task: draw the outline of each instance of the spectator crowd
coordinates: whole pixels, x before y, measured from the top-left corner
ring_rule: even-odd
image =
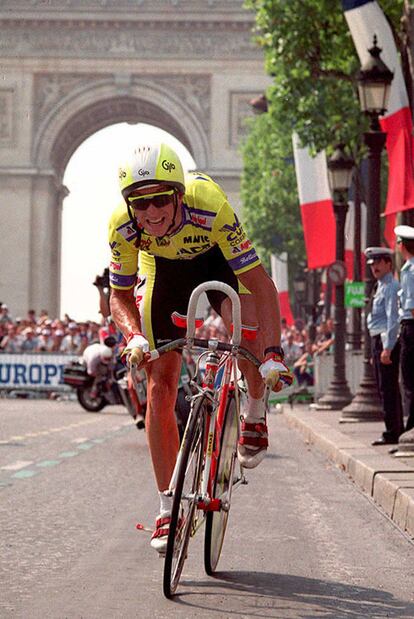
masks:
[[[1,302],[0,307],[0,352],[17,353],[35,352],[66,353],[81,355],[88,345],[101,339],[103,326],[93,321],[76,322],[67,315],[62,319],[51,318],[46,310],[42,310],[37,317],[35,310],[28,310],[26,317],[13,317],[10,313],[7,305]]]
[[[101,341],[107,335],[112,334],[115,329],[108,318],[102,318],[102,324],[93,321],[77,322],[67,315],[60,319],[50,317],[47,310],[43,309],[37,317],[35,310],[29,310],[26,316],[13,318],[7,305],[3,303],[0,306],[0,352],[19,353],[31,352],[68,353],[82,355],[86,347],[92,343]],[[299,385],[310,386],[314,384],[313,368],[315,356],[332,347],[333,341],[333,319],[320,320],[314,341],[310,339],[308,329],[302,320],[298,319],[289,327],[282,318],[282,344],[287,365],[293,369]],[[197,333],[197,337],[207,337],[227,341],[228,337],[222,319],[211,308],[202,326]]]

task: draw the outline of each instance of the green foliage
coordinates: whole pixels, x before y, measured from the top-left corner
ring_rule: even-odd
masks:
[[[330,154],[337,142],[344,142],[358,162],[362,157],[360,135],[367,127],[367,120],[361,114],[356,93],[355,75],[360,66],[359,61],[339,0],[246,0],[246,8],[254,10],[256,17],[255,39],[264,51],[267,72],[272,76],[273,82],[266,92],[269,109],[268,113],[254,118],[250,125],[250,132],[242,147],[244,166],[242,182],[242,197],[245,217],[252,238],[265,256],[272,252],[288,251],[290,264],[304,258],[303,240],[291,141],[293,130],[298,134],[303,146],[307,146],[314,153],[324,149]],[[382,8],[397,32],[403,9],[403,0],[381,0]]]
[[[290,260],[298,261],[304,258],[303,236],[299,222],[300,217],[296,192],[292,190],[296,183],[291,136],[290,131],[275,136],[272,125],[272,119],[268,113],[251,119],[249,136],[244,145],[244,155],[248,165],[248,170],[242,177],[241,195],[244,206],[244,219],[262,258],[268,265],[270,253],[288,252]]]

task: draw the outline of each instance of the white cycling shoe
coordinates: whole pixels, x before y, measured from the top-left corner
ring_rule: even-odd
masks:
[[[240,437],[237,451],[238,461],[245,468],[250,469],[254,468],[260,464],[266,455],[268,444],[268,433],[267,426],[264,420],[256,422],[246,422],[243,418],[241,425]]]
[[[152,535],[150,545],[162,556],[164,556],[166,552],[169,530],[171,519],[171,513],[168,511],[160,513],[157,517],[156,522],[155,529]]]

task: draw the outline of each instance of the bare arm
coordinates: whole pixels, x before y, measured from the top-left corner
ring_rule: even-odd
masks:
[[[252,269],[242,274],[238,275],[238,278],[247,289],[251,292],[255,299],[256,313],[257,319],[262,336],[263,342],[265,348],[272,346],[280,346],[281,340],[281,329],[280,310],[278,293],[273,281],[261,264]]]
[[[141,332],[141,322],[138,310],[135,303],[134,294],[133,289],[123,290],[115,289],[111,289],[110,300],[111,315],[114,321],[125,337],[132,332],[134,333]]]

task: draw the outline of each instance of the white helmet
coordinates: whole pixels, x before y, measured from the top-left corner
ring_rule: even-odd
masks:
[[[112,349],[108,347],[105,346],[101,351],[100,354],[101,361],[104,363],[109,363],[109,362],[112,358]]]

